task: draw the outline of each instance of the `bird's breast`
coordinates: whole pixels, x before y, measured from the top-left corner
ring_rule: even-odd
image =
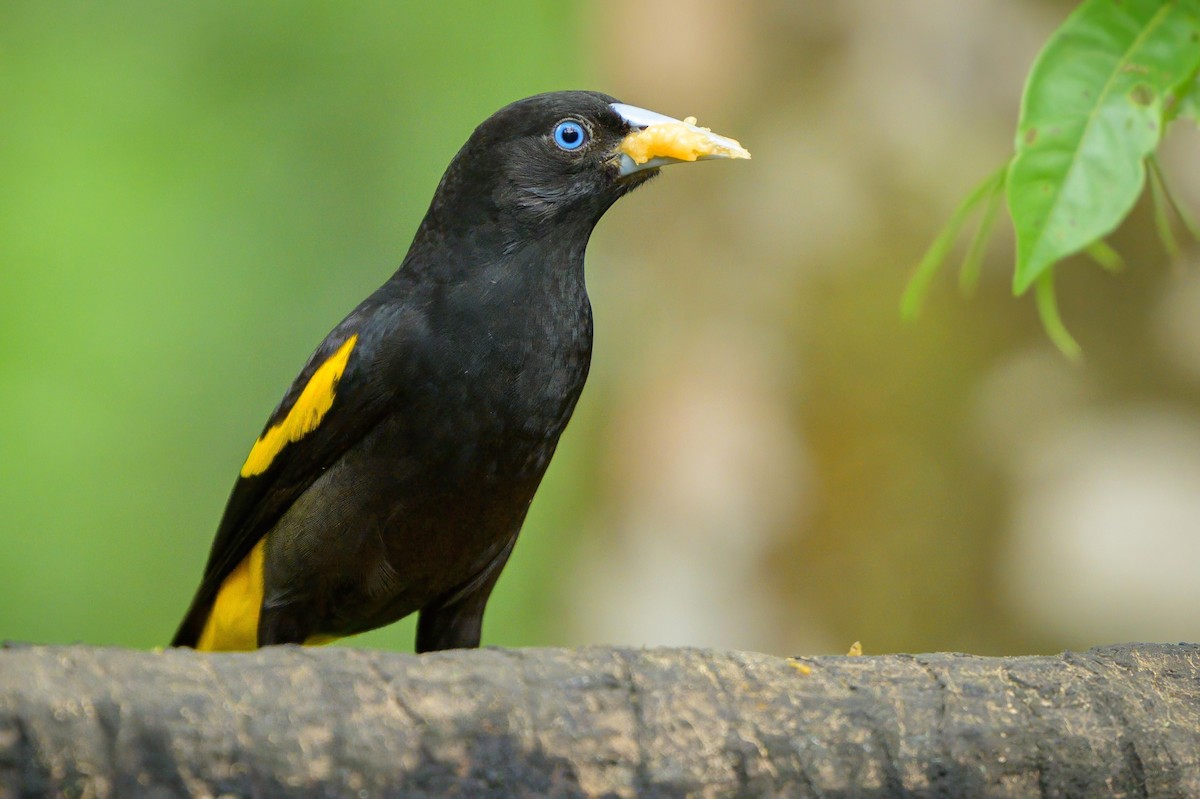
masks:
[[[582,391],[588,373],[592,342],[592,317],[586,295],[582,290],[542,296],[508,296],[500,292],[486,294],[463,307],[450,307],[443,318],[431,318],[430,337],[426,342],[423,375],[408,397],[413,415],[412,433],[426,457],[442,464],[445,470],[474,480],[540,479]]]

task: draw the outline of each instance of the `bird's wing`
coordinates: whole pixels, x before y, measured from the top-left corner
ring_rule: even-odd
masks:
[[[195,646],[222,583],[295,501],[332,464],[360,440],[381,420],[389,406],[390,388],[373,371],[372,357],[379,343],[364,328],[377,310],[368,300],[334,329],[314,352],[269,419],[241,469],[216,534],[202,580],[191,605],[174,638],[172,646]]]

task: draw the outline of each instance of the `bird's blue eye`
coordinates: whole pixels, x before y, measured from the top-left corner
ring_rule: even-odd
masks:
[[[586,132],[582,125],[577,122],[567,120],[558,123],[554,129],[553,135],[555,143],[563,150],[572,151],[579,149],[586,141],[587,137]]]

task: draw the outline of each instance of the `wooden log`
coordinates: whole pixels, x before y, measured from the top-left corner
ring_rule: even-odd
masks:
[[[188,650],[145,652],[108,648],[9,645],[0,651],[0,796],[126,797],[131,796],[775,797],[1039,797],[1200,797],[1200,645],[1133,644],[1049,657],[990,658],[951,654],[786,659],[751,653],[674,649],[554,649],[455,651],[416,656],[355,649],[279,647],[247,654],[204,655]]]

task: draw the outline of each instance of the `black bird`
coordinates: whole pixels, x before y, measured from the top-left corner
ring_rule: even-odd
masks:
[[[600,93],[573,91],[539,95],[510,104],[483,122],[449,164],[401,267],[341,322],[316,349],[266,424],[240,472],[221,520],[199,588],[172,644],[207,650],[232,650],[287,643],[319,643],[381,627],[419,610],[417,651],[479,646],[483,610],[587,377],[592,345],[592,317],[584,281],[584,251],[595,224],[615,201],[653,176],[663,164],[717,157],[750,157],[736,142],[684,122],[626,105]]]

